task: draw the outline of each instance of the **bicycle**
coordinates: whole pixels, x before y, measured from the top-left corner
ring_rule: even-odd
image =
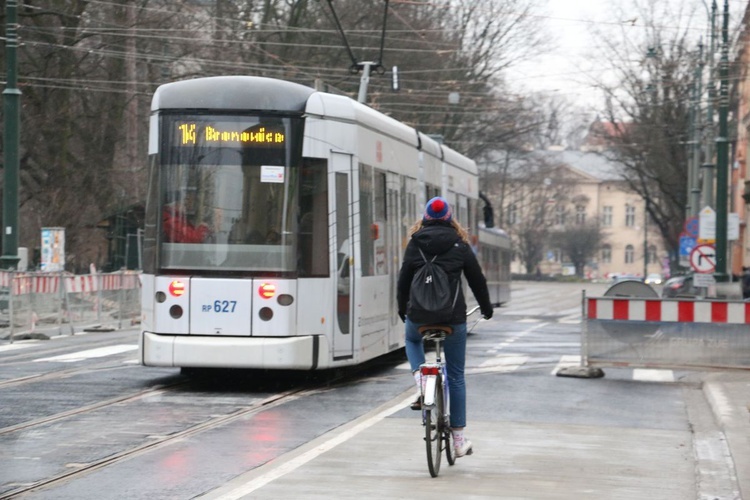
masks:
[[[425,438],[428,468],[432,477],[438,477],[443,447],[449,465],[454,465],[455,459],[452,444],[452,436],[450,425],[449,403],[450,399],[446,366],[441,357],[441,344],[448,335],[452,334],[452,327],[445,325],[425,325],[418,328],[423,341],[432,340],[435,346],[436,358],[435,363],[425,363],[420,366],[420,370],[422,394],[422,422],[425,429]]]
[[[422,377],[421,390],[422,422],[425,429],[425,438],[428,468],[432,477],[437,477],[439,473],[442,453],[444,449],[448,465],[454,465],[455,460],[450,423],[450,396],[446,364],[442,359],[442,342],[454,332],[449,325],[422,325],[418,329],[424,343],[430,339],[434,342],[436,358],[435,363],[425,363],[420,366],[420,376]],[[479,310],[478,306],[467,313],[467,317]],[[471,329],[478,323],[474,322]]]

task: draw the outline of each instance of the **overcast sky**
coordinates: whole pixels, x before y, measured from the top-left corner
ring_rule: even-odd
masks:
[[[574,0],[548,0],[548,16],[540,20],[546,27],[551,36],[555,40],[553,53],[521,65],[512,71],[511,84],[515,87],[558,92],[567,96],[572,100],[584,99],[586,93],[585,88],[574,80],[582,80],[586,70],[581,68],[579,59],[584,55],[591,42],[589,35],[590,27],[589,21],[595,22],[606,17],[601,7],[602,2],[586,2]]]
[[[586,82],[587,76],[598,69],[592,59],[586,56],[591,54],[594,41],[590,35],[592,28],[604,29],[633,20],[626,8],[622,14],[615,14],[614,10],[619,7],[632,5],[632,0],[585,1],[581,0],[547,0],[547,12],[539,21],[545,25],[550,36],[555,38],[554,49],[550,54],[521,65],[511,71],[509,81],[512,87],[517,90],[530,89],[554,92],[584,106],[590,106],[598,104],[596,92]],[[707,25],[706,5],[710,6],[712,0],[652,0],[663,5],[663,2],[680,2],[680,6],[693,6],[696,10],[696,23]],[[748,0],[729,0],[731,27],[736,27],[748,5]],[[719,19],[723,8],[724,0],[717,0]],[[634,35],[641,33],[637,19],[635,18]],[[701,34],[702,28],[697,28],[696,45]]]

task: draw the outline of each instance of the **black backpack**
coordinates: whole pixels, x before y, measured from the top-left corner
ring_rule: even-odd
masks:
[[[451,321],[455,304],[457,300],[459,289],[459,283],[456,284],[455,292],[451,291],[449,275],[435,262],[437,255],[428,261],[421,249],[418,249],[425,263],[413,276],[411,284],[409,302],[409,319],[416,323],[422,323],[443,324]]]

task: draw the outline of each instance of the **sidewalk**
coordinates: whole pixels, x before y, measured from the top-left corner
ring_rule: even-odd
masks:
[[[658,428],[591,424],[562,420],[558,422],[498,420],[493,417],[493,406],[503,402],[492,396],[491,376],[469,375],[468,382],[481,396],[482,407],[478,419],[472,421],[470,436],[475,446],[475,455],[458,459],[452,467],[443,459],[439,478],[432,479],[427,470],[422,432],[417,413],[406,408],[413,396],[411,389],[371,412],[277,460],[239,477],[201,498],[226,500],[244,498],[283,499],[289,498],[378,500],[395,498],[422,499],[444,498],[583,499],[631,500],[637,498],[676,500],[707,498],[724,500],[750,497],[750,374],[733,372],[701,375],[705,382],[700,390],[694,385],[687,387],[690,422],[689,429],[672,427]],[[728,441],[728,447],[722,448],[722,430]],[[716,449],[728,449],[725,457]],[[738,495],[739,484],[744,495]]]
[[[704,380],[703,391],[710,406],[716,422],[726,438],[727,446],[733,462],[739,488],[741,493],[740,498],[750,499],[750,370],[744,371],[709,373]]]

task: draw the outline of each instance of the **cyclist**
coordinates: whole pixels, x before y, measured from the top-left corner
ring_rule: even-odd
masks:
[[[492,318],[493,312],[485,277],[470,245],[467,232],[452,216],[451,207],[443,197],[435,197],[428,202],[423,215],[410,230],[410,239],[406,248],[397,286],[398,314],[405,323],[406,339],[406,353],[419,391],[421,384],[419,366],[425,362],[424,346],[417,327],[430,323],[430,318],[413,316],[408,303],[413,274],[424,264],[419,248],[429,260],[435,255],[440,255],[436,261],[447,273],[452,283],[459,283],[463,272],[485,319]],[[451,323],[453,334],[447,337],[444,344],[450,394],[450,420],[456,457],[460,457],[473,452],[471,441],[464,437],[464,428],[466,424],[466,393],[464,373],[467,330],[466,319],[466,305],[462,288],[459,286],[459,294],[454,307]],[[416,410],[422,409],[419,398],[410,406]]]

